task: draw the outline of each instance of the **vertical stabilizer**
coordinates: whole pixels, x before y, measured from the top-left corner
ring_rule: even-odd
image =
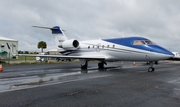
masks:
[[[52,32],[56,45],[57,46],[60,48],[62,48],[62,41],[63,43],[66,39],[67,41],[67,38],[64,33],[62,29],[58,26],[54,26],[53,28],[48,27],[34,26],[33,27],[46,29],[50,29]]]
[[[62,48],[62,41],[63,43],[66,39],[67,41],[67,38],[64,33],[62,29],[58,26],[53,26],[55,27],[51,28],[52,33],[55,40],[56,45],[60,48]]]

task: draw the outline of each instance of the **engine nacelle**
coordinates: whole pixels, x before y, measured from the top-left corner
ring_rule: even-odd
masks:
[[[74,50],[78,49],[79,45],[79,42],[76,40],[73,39],[69,40],[65,40],[62,44],[62,48],[66,50]]]

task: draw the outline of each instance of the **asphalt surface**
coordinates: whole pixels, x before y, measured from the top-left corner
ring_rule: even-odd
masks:
[[[160,62],[160,64],[155,66],[156,69],[155,72],[147,72],[148,67],[142,63],[136,63],[136,66],[132,66],[132,62],[125,62],[124,64],[116,63],[108,63],[107,69],[101,70],[97,70],[97,62],[91,62],[87,71],[81,71],[79,67],[80,63],[49,64],[27,65],[17,65],[3,66],[4,71],[0,73],[0,107],[110,107],[152,107],[180,107],[180,62]]]

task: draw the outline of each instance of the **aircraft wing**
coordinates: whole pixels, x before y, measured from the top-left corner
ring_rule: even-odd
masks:
[[[103,56],[84,56],[86,55],[82,56],[71,56],[57,55],[48,55],[34,54],[18,54],[14,56],[28,56],[41,57],[43,58],[44,57],[59,58],[70,59],[89,59],[100,60],[104,60],[105,58],[105,56],[101,55]]]

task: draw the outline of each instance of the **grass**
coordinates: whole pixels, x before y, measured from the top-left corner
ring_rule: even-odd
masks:
[[[18,56],[18,59],[11,59],[14,60],[36,60],[36,57],[30,56],[26,57],[28,56],[24,57],[26,56]]]
[[[25,56],[27,57],[23,56],[18,56],[17,60],[16,58],[11,58],[10,61],[36,61],[36,57],[27,56],[29,57]],[[0,62],[1,63],[9,62],[9,58],[5,59],[1,59]]]

